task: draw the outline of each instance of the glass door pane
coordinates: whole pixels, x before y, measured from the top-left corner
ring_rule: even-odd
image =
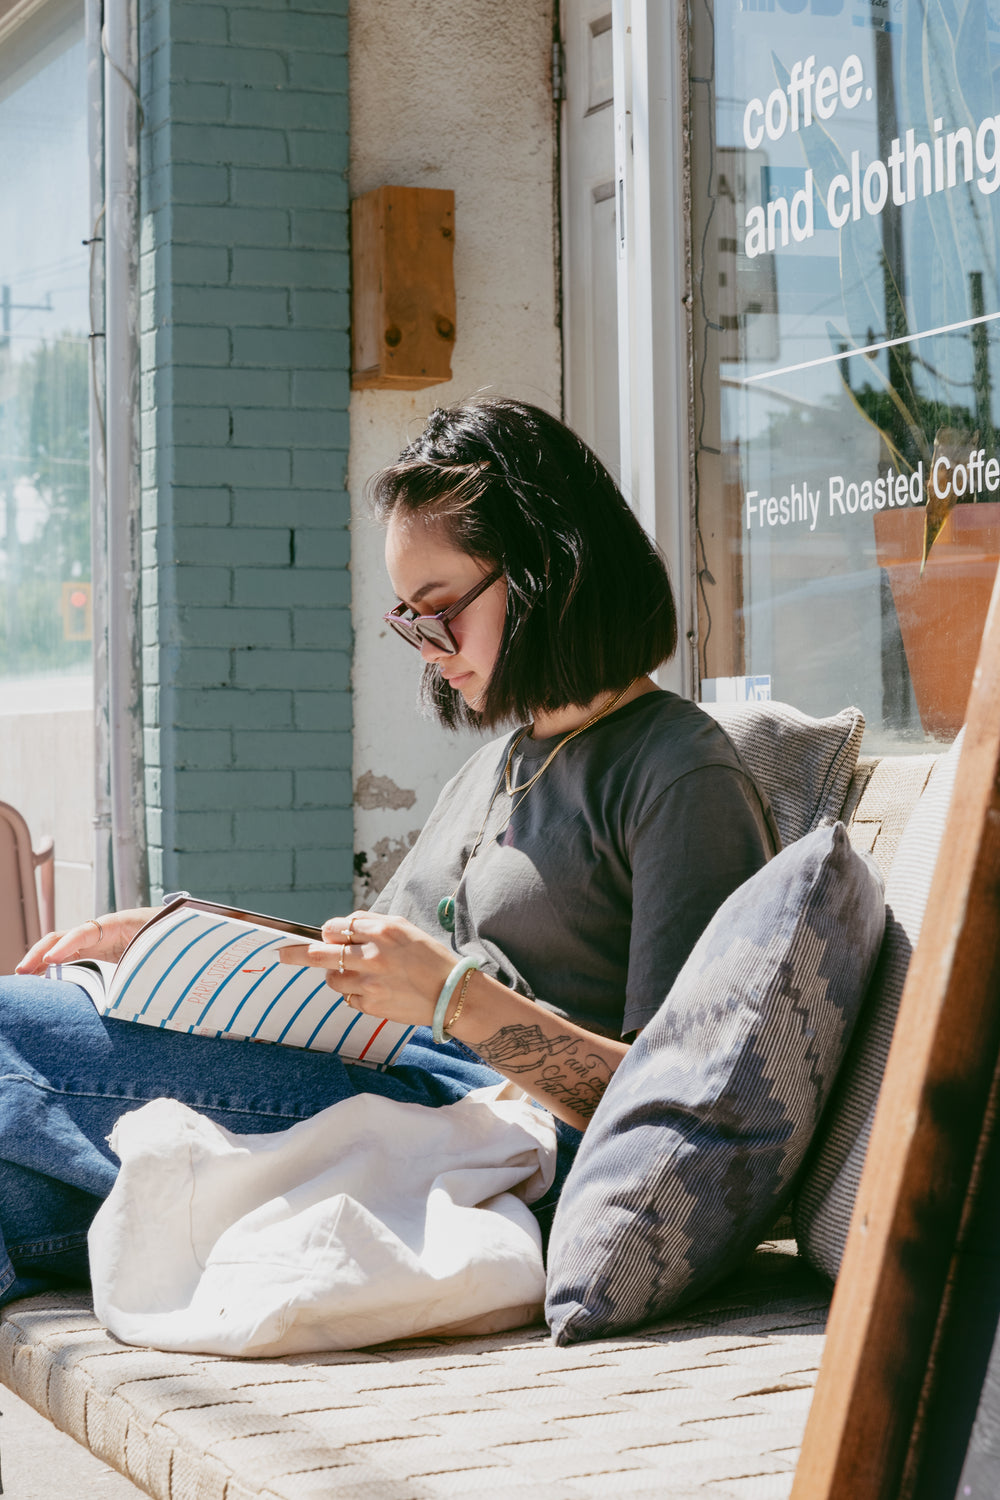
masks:
[[[88,400],[90,351],[88,295],[89,253],[86,87],[82,5],[50,4],[0,47],[0,360],[0,681],[89,672],[91,656],[91,613]]]

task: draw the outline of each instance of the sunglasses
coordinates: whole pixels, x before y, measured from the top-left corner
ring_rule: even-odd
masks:
[[[502,570],[497,570],[482,579],[455,603],[437,614],[403,618],[409,607],[401,602],[382,617],[403,639],[419,650],[425,642],[446,654],[453,655],[458,653],[459,647],[449,627],[449,622],[453,620],[488,588],[502,577]]]

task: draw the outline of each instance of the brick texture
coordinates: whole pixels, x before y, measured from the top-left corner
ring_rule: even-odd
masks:
[[[140,0],[141,95],[143,107],[140,412],[143,456],[143,704],[150,862],[155,895],[175,887],[312,921],[349,908],[352,871],[349,504],[345,489],[349,386],[347,0],[236,0],[231,4]]]

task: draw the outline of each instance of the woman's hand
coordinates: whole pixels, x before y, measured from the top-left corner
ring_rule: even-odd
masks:
[[[51,932],[42,937],[25,955],[14,971],[19,975],[42,974],[48,965],[69,962],[79,958],[117,961],[130,941],[145,923],[155,915],[157,909],[132,909],[105,915],[61,932]]]
[[[464,987],[459,1021],[446,1017],[447,1031],[473,1049],[486,1064],[513,1081],[560,1118],[579,1129],[584,1129],[613,1073],[629,1049],[626,1043],[588,1032],[482,973],[473,971]],[[347,918],[333,918],[322,926],[323,943],[290,944],[278,950],[281,962],[326,969],[326,982],[359,1011],[411,1025],[431,1025],[438,996],[456,961],[456,953],[402,918],[357,911]],[[448,1010],[458,1009],[456,996]]]
[[[457,958],[453,951],[402,918],[357,911],[350,916],[330,919],[322,925],[323,943],[288,946],[278,951],[282,962],[325,969],[327,985],[343,994],[354,1009],[407,1024],[430,1025],[438,996]]]

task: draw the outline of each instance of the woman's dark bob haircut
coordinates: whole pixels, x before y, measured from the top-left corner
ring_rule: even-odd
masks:
[[[432,413],[421,436],[404,450],[397,462],[374,475],[369,489],[377,519],[417,515],[441,520],[453,545],[482,562],[484,569],[501,568],[507,583],[507,615],[496,664],[478,708],[474,712],[431,664],[425,671],[423,695],[445,726],[493,727],[512,720],[526,723],[538,712],[585,704],[650,672],[673,654],[677,638],[675,606],[664,564],[602,463],[567,426],[539,408],[505,398],[476,400]]]

